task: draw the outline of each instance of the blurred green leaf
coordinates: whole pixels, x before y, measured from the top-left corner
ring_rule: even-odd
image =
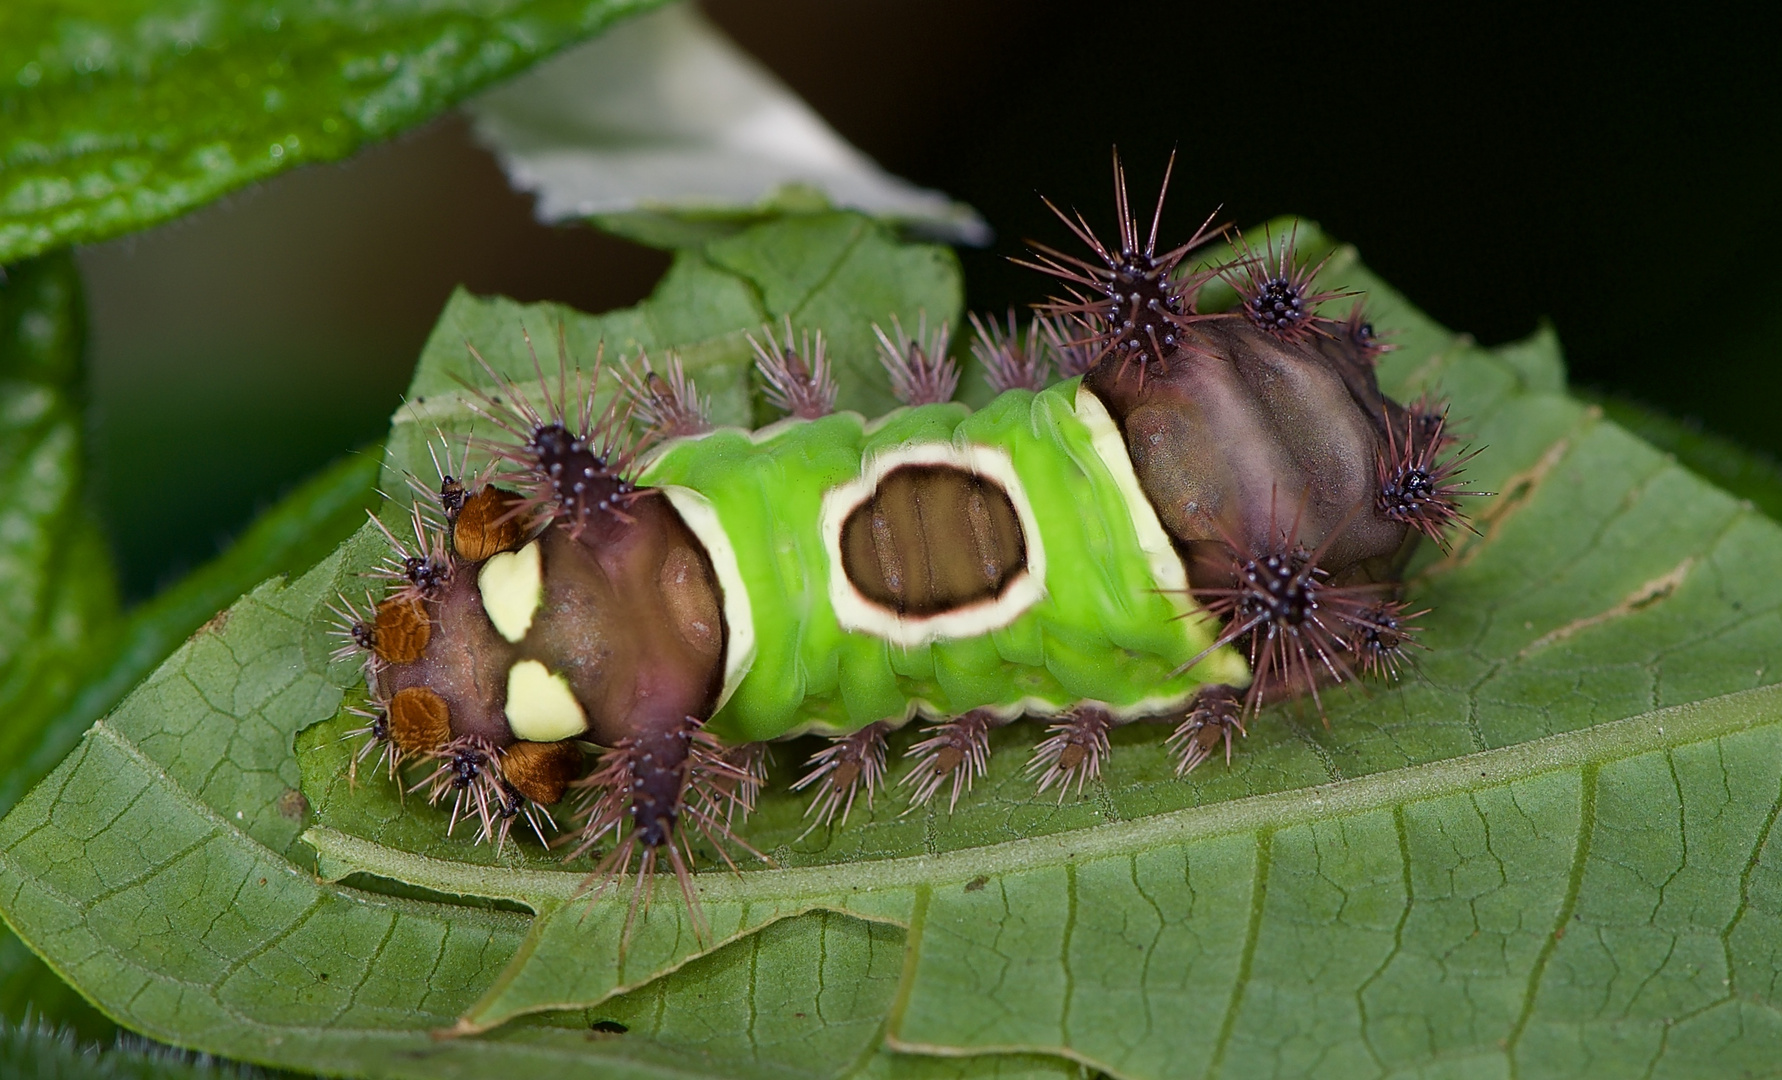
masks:
[[[159,1048],[122,1046],[103,1050],[94,1044],[80,1045],[71,1033],[41,1027],[0,1025],[0,1075],[13,1080],[253,1080],[269,1075],[258,1070]]]
[[[374,0],[355,3],[287,4],[271,2],[218,3],[206,0],[9,0],[0,14],[0,239],[0,264],[75,242],[92,242],[153,224],[298,164],[340,159],[364,144],[427,120],[470,93],[624,17],[655,6],[656,0]]]
[[[79,276],[72,259],[64,254],[14,266],[0,283],[0,718],[0,761],[16,763],[38,737],[48,710],[72,691],[96,655],[102,655],[117,627],[119,612],[115,583],[104,541],[83,497],[84,468],[81,407],[82,306]]]
[[[363,523],[365,512],[377,504],[378,455],[363,452],[340,460],[295,490],[259,518],[223,554],[129,613],[115,633],[95,644],[93,662],[78,685],[65,687],[27,727],[33,744],[12,758],[13,764],[0,778],[0,809],[7,808],[63,758],[91,723],[110,709],[189,636],[224,607],[270,575],[299,573],[331,552]]]
[[[29,784],[52,768],[71,741],[33,773],[26,761],[41,747],[52,718],[114,646],[120,633],[118,598],[109,552],[84,498],[81,353],[83,332],[80,279],[72,259],[64,253],[16,265],[0,276],[0,763],[0,807],[8,807]],[[108,1025],[8,933],[0,930],[0,1015],[17,1021],[31,1011],[77,1026],[88,1035],[107,1035]]]
[[[822,192],[797,186],[778,189],[759,205],[751,207],[638,209],[593,215],[591,219],[602,230],[648,246],[671,250],[697,247],[732,236],[744,229],[796,214],[828,212],[834,208]]]
[[[0,824],[0,908],[29,942],[122,1021],[158,1037],[264,1063],[382,1076],[448,1077],[537,1068],[559,1075],[851,1076],[908,1073],[1061,1075],[1081,1063],[1120,1077],[1293,1075],[1766,1076],[1782,1057],[1782,842],[1771,839],[1782,800],[1782,528],[1569,396],[1553,335],[1488,351],[1431,323],[1339,248],[1326,268],[1332,283],[1366,290],[1373,319],[1398,333],[1380,374],[1398,397],[1442,391],[1483,454],[1468,471],[1499,496],[1478,506],[1479,533],[1413,565],[1411,599],[1432,608],[1417,669],[1397,687],[1327,693],[1330,729],[1303,703],[1266,710],[1233,763],[1177,779],[1160,729],[1121,728],[1105,778],[1082,798],[1036,798],[1023,769],[1039,725],[999,729],[989,774],[950,816],[939,806],[906,816],[894,796],[837,830],[805,834],[802,798],[784,789],[806,746],[777,748],[774,785],[743,832],[779,866],[697,879],[711,935],[698,940],[670,882],[662,883],[627,950],[617,944],[624,904],[585,898],[586,863],[564,869],[522,841],[500,856],[447,833],[447,818],[366,769],[348,785],[345,697],[361,693],[350,664],[329,664],[326,602],[381,554],[369,528],[292,585],[264,585],[183,648]],[[750,414],[740,330],[783,310],[843,331],[934,286],[911,248],[875,264],[843,216],[768,224],[684,257],[650,302],[603,318],[460,296],[447,308],[391,435],[389,480],[431,472],[425,439],[469,426],[459,378],[487,381],[462,351],[468,340],[502,373],[532,373],[521,326],[546,350],[560,331],[576,358],[677,344],[728,419]],[[836,350],[856,402],[884,392],[870,354]]]

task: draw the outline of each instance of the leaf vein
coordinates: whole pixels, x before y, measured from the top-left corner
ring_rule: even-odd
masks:
[[[1520,1076],[1517,1054],[1520,1040],[1532,1016],[1534,1005],[1546,967],[1574,913],[1590,854],[1592,836],[1596,821],[1596,797],[1598,766],[1593,763],[1582,766],[1579,821],[1567,888],[1554,921],[1530,970],[1518,1015],[1503,1044],[1512,1080]]]
[[[1222,1072],[1225,1057],[1250,978],[1257,944],[1261,932],[1271,863],[1273,830],[1265,829],[1255,834],[1255,860],[1251,893],[1250,915],[1238,969],[1220,1026],[1206,1074],[1209,1080]]]

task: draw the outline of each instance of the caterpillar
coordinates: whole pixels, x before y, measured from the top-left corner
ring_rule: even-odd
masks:
[[[420,484],[405,535],[389,530],[379,595],[337,605],[340,657],[363,656],[369,699],[354,768],[375,753],[380,768],[500,844],[518,821],[575,857],[594,853],[600,883],[672,869],[691,908],[692,843],[703,839],[734,867],[733,852],[753,852],[733,829],[765,783],[765,743],[810,735],[826,739],[791,788],[807,793],[810,828],[834,827],[887,792],[887,733],[920,721],[900,783],[911,806],[961,797],[986,770],[991,728],[1027,717],[1048,725],[1027,767],[1039,792],[1081,793],[1110,752],[1109,730],[1127,722],[1168,723],[1179,776],[1232,748],[1264,703],[1320,690],[1359,678],[1398,679],[1416,643],[1418,617],[1401,596],[1402,573],[1416,545],[1466,526],[1464,466],[1443,405],[1426,397],[1404,406],[1380,392],[1374,362],[1389,348],[1356,299],[1339,318],[1320,310],[1351,295],[1323,289],[1289,236],[1257,246],[1209,218],[1180,246],[1158,250],[1168,168],[1144,235],[1115,154],[1116,244],[1105,244],[1084,219],[1046,203],[1087,252],[1076,255],[1036,242],[1024,262],[1061,285],[1027,325],[972,316],[972,349],[997,397],[978,411],[952,401],[959,379],[948,325],[873,328],[900,408],[876,420],[838,409],[823,335],[767,326],[751,338],[763,396],[786,417],[759,430],[714,427],[697,388],[673,356],[622,365],[620,396],[604,406],[561,348],[554,378],[533,353],[536,387],[483,368],[490,384],[468,387],[475,410],[499,433],[435,455],[439,484]],[[1203,287],[1228,282],[1240,300],[1230,311],[1201,311]],[[1236,254],[1223,262],[1188,260],[1222,237]]]

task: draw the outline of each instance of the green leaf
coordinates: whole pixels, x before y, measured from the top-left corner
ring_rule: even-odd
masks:
[[[363,1075],[476,1078],[500,1069],[546,1069],[563,1076],[738,1075],[838,1075],[842,1070],[806,1060],[813,1042],[851,1068],[871,1058],[902,964],[901,934],[840,916],[815,915],[697,960],[674,986],[664,982],[595,1013],[558,1011],[488,1040],[435,1040],[431,1031],[451,1025],[520,947],[527,919],[510,912],[388,897],[325,884],[279,855],[304,813],[286,794],[294,729],[332,711],[340,693],[323,682],[326,643],[312,623],[345,575],[341,565],[368,545],[357,540],[294,585],[265,585],[231,609],[229,620],[194,639],[115,715],[97,725],[69,760],[0,824],[6,909],[61,971],[130,1027],[216,1052],[273,1064]],[[705,994],[724,986],[727,1001],[758,1000],[760,1009],[711,1015]],[[220,739],[230,747],[224,760],[202,763],[187,753]],[[614,1021],[647,1037],[595,1037]],[[17,868],[47,862],[42,872],[22,876]],[[160,721],[178,717],[186,726],[171,730]]]
[[[0,775],[0,810],[9,808],[65,756],[92,722],[111,708],[216,611],[271,574],[299,572],[321,559],[363,522],[365,510],[373,505],[379,457],[365,453],[342,461],[293,492],[255,522],[226,553],[117,621],[109,556],[84,513],[62,525],[82,546],[58,561],[64,574],[84,574],[81,591],[103,602],[104,621],[69,622],[60,634],[39,636],[41,645],[20,658],[6,684],[29,690],[11,700],[4,729],[9,765]],[[111,1037],[112,1027],[8,931],[0,930],[0,1015],[16,1019],[32,1014],[69,1025],[86,1038]],[[51,613],[49,621],[74,617]]]
[[[294,493],[256,523],[228,553],[153,600],[120,619],[110,553],[83,499],[80,393],[81,304],[79,276],[65,254],[12,267],[0,292],[0,448],[0,592],[6,612],[0,632],[0,761],[0,810],[8,809],[69,752],[84,731],[210,616],[269,574],[305,568],[325,556],[361,523],[376,479],[376,456],[348,461]],[[74,1027],[87,1037],[110,1036],[109,1025],[9,933],[0,932],[0,1015],[17,1019],[31,1012]]]
[[[363,453],[344,458],[296,489],[260,517],[220,556],[129,613],[103,650],[104,660],[89,666],[79,685],[67,687],[19,729],[28,733],[33,745],[19,748],[12,767],[0,778],[0,810],[7,809],[70,751],[82,733],[219,610],[271,575],[299,573],[322,559],[363,524],[365,512],[377,504],[378,455]]]
[[[849,1076],[930,1071],[1059,1075],[1079,1063],[1120,1077],[1293,1075],[1774,1076],[1782,1047],[1782,841],[1771,841],[1782,794],[1782,528],[1567,395],[1553,335],[1490,351],[1435,326],[1338,248],[1326,270],[1333,282],[1367,290],[1374,321],[1399,333],[1381,375],[1399,397],[1440,390],[1484,452],[1469,472],[1500,495],[1478,507],[1479,535],[1421,555],[1410,576],[1430,647],[1401,686],[1327,693],[1330,728],[1304,703],[1267,710],[1233,761],[1177,779],[1157,728],[1120,729],[1105,779],[1081,799],[1036,798],[1023,770],[1038,724],[999,729],[989,774],[951,816],[938,806],[906,817],[894,796],[836,831],[805,834],[801,799],[783,788],[809,746],[776,747],[773,786],[744,832],[778,867],[699,874],[703,938],[665,881],[622,951],[623,901],[587,898],[587,861],[563,869],[522,841],[498,855],[447,834],[447,814],[411,801],[369,769],[344,782],[350,665],[329,665],[324,603],[380,554],[369,529],[291,586],[265,585],[179,652],[0,824],[0,909],[28,942],[121,1021],[158,1037],[250,1060],[366,1075],[446,1077],[545,1067],[555,1075]],[[729,417],[750,415],[736,334],[767,313],[867,321],[933,283],[910,248],[847,270],[867,242],[841,242],[859,220],[837,215],[823,234],[805,219],[765,226],[684,256],[651,302],[599,319],[460,296],[447,309],[390,440],[390,468],[430,476],[425,436],[465,428],[466,339],[504,373],[530,372],[521,325],[548,349],[559,329],[575,354],[680,344]],[[850,372],[871,372],[871,355],[836,349]]]
[[[1766,688],[1640,716],[1504,749],[1325,787],[1215,805],[943,856],[723,877],[702,885],[706,910],[721,935],[723,913],[808,899],[829,906],[906,904],[912,944],[888,1027],[892,1045],[914,1052],[1064,1052],[1116,1075],[1364,1075],[1461,1056],[1534,1075],[1632,1075],[1669,1053],[1680,1075],[1739,1075],[1772,1059],[1782,1028],[1773,1015],[1777,919],[1782,913],[1782,854],[1768,841],[1782,797],[1782,689]],[[474,1018],[546,964],[591,959],[585,949],[609,949],[613,925],[588,927],[578,903],[552,921],[560,941],[533,930],[540,955],[476,1007]],[[509,895],[568,900],[574,875],[515,875]],[[436,864],[433,878],[411,863],[403,868],[442,891],[474,883],[453,864]],[[369,853],[356,842],[313,832],[326,856],[356,860]],[[1732,1026],[1748,1029],[1719,1072],[1700,1072]],[[1612,1069],[1563,1060],[1571,1041],[1615,1058]],[[560,970],[535,975],[571,987],[580,973]]]
[[[1769,456],[1751,450],[1689,422],[1680,421],[1649,406],[1623,398],[1603,398],[1596,401],[1611,419],[1660,449],[1675,455],[1681,464],[1730,493],[1746,499],[1772,519],[1782,520],[1782,466]]]
[[[0,9],[0,114],[8,118],[0,144],[0,264],[75,242],[92,242],[159,222],[249,183],[304,163],[340,159],[362,145],[428,119],[480,87],[522,69],[563,46],[655,4],[655,0],[429,0],[343,4],[207,3],[200,0],[13,0]]]
[[[754,413],[753,354],[745,335],[761,336],[761,325],[790,317],[797,328],[823,331],[843,390],[840,406],[874,414],[896,406],[878,359],[871,325],[897,318],[911,324],[920,317],[958,324],[963,291],[957,261],[949,249],[935,245],[899,243],[887,228],[855,213],[827,212],[786,217],[758,224],[701,247],[681,250],[650,298],[632,308],[592,317],[555,304],[522,305],[500,298],[478,299],[461,290],[451,298],[423,351],[409,395],[412,405],[397,412],[390,447],[391,460],[418,476],[434,476],[424,444],[444,427],[469,425],[463,381],[487,382],[485,374],[467,355],[467,345],[475,346],[492,369],[532,385],[537,370],[523,328],[545,374],[556,377],[559,340],[571,362],[592,371],[597,358],[632,360],[641,348],[660,360],[664,350],[674,349],[703,394],[710,396],[717,423],[748,424]]]

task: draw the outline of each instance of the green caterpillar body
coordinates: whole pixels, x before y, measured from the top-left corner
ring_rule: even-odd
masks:
[[[642,470],[641,481],[664,490],[712,556],[722,588],[729,641],[723,698],[706,729],[727,743],[747,743],[813,732],[841,736],[882,720],[898,726],[918,713],[942,718],[984,708],[1003,718],[1055,715],[1082,701],[1100,702],[1122,717],[1165,713],[1185,705],[1201,682],[1247,683],[1245,661],[1228,647],[1183,670],[1212,645],[1218,631],[1191,600],[1183,563],[1138,485],[1118,430],[1100,401],[1073,380],[1039,391],[1009,390],[977,413],[952,403],[902,409],[869,424],[854,412],[782,423],[754,434],[728,428],[668,443]],[[942,609],[919,614],[867,594],[852,580],[898,554],[896,540],[867,567],[852,565],[841,536],[848,515],[870,505],[875,489],[899,469],[953,470],[1013,506],[1021,564],[984,575],[984,589]],[[970,536],[943,534],[920,537],[978,552]],[[920,562],[927,553],[906,550],[902,561]]]

